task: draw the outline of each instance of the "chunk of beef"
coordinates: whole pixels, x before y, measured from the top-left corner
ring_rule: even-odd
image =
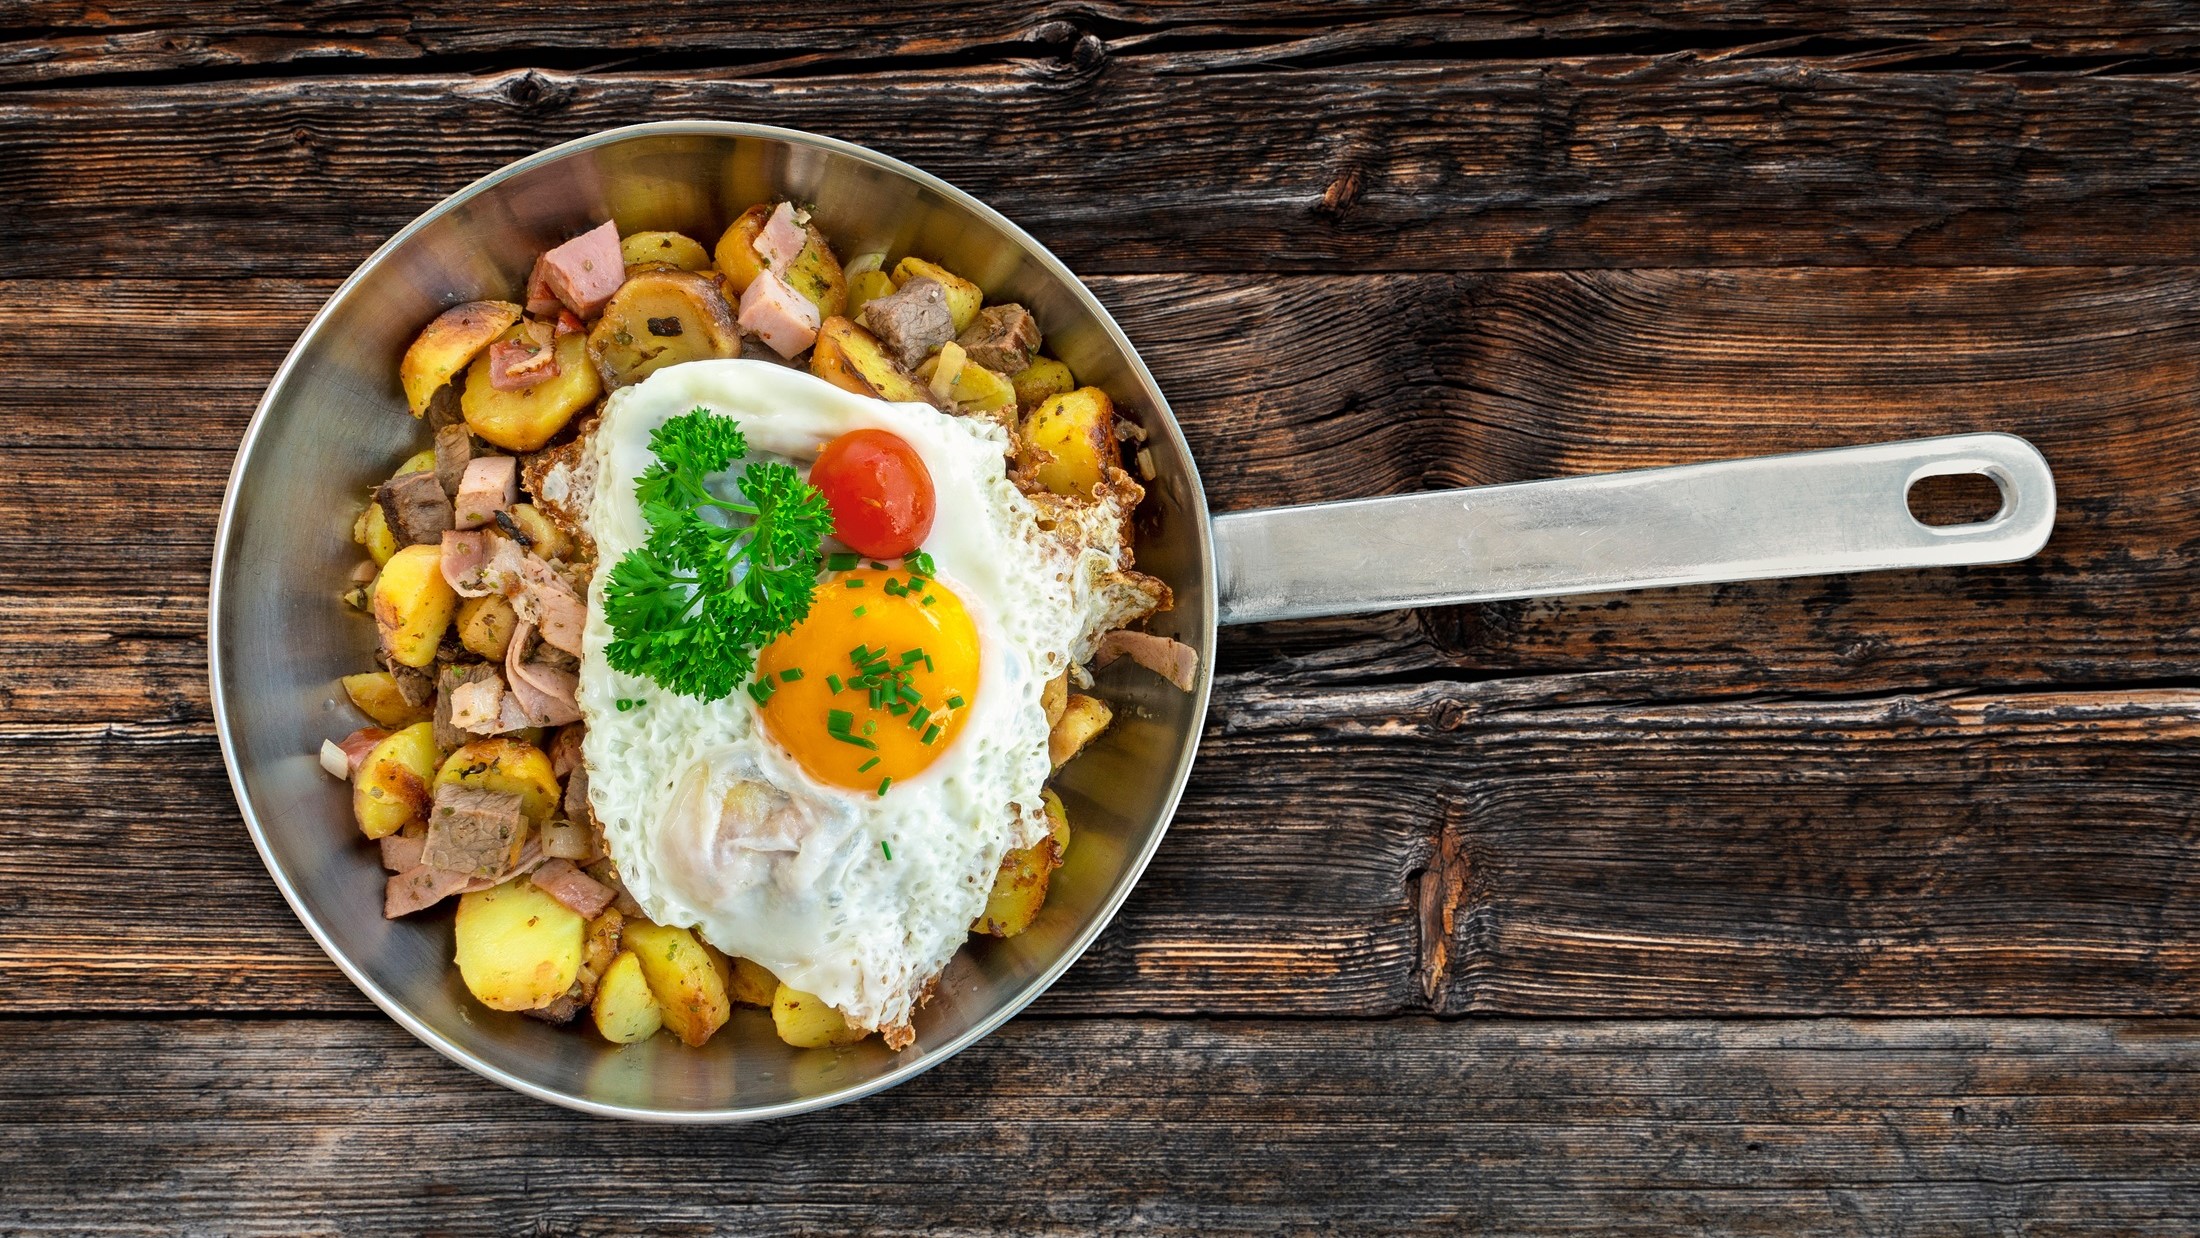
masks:
[[[486,878],[513,867],[525,842],[526,824],[519,795],[450,783],[437,787],[421,858],[429,867]]]
[[[376,502],[382,506],[386,524],[399,546],[440,542],[443,533],[454,527],[453,506],[433,471],[420,471],[391,478],[376,491]]]
[[[1013,376],[1029,366],[1041,342],[1041,334],[1033,316],[1019,304],[985,306],[971,325],[956,338],[971,360],[984,367],[1004,375]]]
[[[880,339],[905,367],[914,368],[934,349],[956,337],[943,286],[935,280],[921,277],[911,280],[894,293],[868,301],[861,310],[862,324]]]
[[[438,427],[435,433],[435,476],[446,495],[455,501],[467,466],[473,457],[473,440],[468,427],[461,423]]]
[[[428,671],[398,662],[384,650],[377,650],[378,662],[393,678],[400,695],[407,705],[416,707],[427,704],[434,697],[436,686],[434,678]]]

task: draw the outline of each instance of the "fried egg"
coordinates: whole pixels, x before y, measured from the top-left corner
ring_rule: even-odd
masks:
[[[1008,433],[994,421],[861,397],[776,363],[735,359],[676,364],[611,395],[590,445],[597,480],[588,521],[601,564],[591,587],[579,689],[590,800],[625,885],[653,922],[696,928],[714,947],[765,965],[790,987],[817,995],[857,1025],[906,1044],[912,1013],[981,913],[1004,853],[1045,835],[1041,789],[1050,772],[1042,689],[1140,600],[1123,595],[1123,512],[1111,501],[1043,511],[1007,477]],[[890,431],[918,452],[936,487],[936,518],[923,546],[936,570],[916,588],[900,563],[822,574],[806,620],[759,652],[758,678],[773,688],[762,704],[746,691],[713,702],[682,696],[608,666],[602,591],[612,565],[647,538],[633,483],[653,460],[648,438],[657,425],[699,406],[739,421],[754,459],[780,460],[805,473],[827,441],[859,427]],[[892,686],[882,700],[850,685],[867,673]],[[732,500],[739,463],[710,484]]]

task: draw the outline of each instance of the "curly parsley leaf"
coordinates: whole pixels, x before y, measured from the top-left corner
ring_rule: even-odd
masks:
[[[726,697],[751,675],[756,650],[795,626],[808,612],[821,561],[820,542],[832,529],[831,512],[822,494],[784,464],[751,462],[738,479],[743,503],[719,499],[703,484],[709,475],[723,471],[746,452],[745,439],[735,421],[698,407],[661,425],[650,437],[656,460],[636,481],[636,497],[650,531],[643,545],[626,553],[612,569],[604,593],[605,616],[615,636],[604,652],[614,669],[651,679],[669,690],[709,701]],[[712,507],[727,514],[726,525],[703,518]]]

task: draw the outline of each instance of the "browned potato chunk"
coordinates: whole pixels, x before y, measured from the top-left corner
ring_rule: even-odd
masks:
[[[782,983],[777,986],[771,1006],[775,1030],[784,1042],[799,1049],[853,1044],[866,1037],[868,1032],[849,1025],[842,1014],[814,995],[791,989]]]
[[[1053,768],[1058,769],[1071,759],[1110,724],[1113,716],[1111,708],[1097,698],[1079,694],[1069,694],[1060,718],[1051,729],[1048,742],[1049,753]]]
[[[812,373],[845,390],[894,402],[931,403],[927,392],[883,347],[871,333],[842,316],[824,319],[809,362]]]
[[[1034,408],[1051,396],[1067,393],[1076,387],[1069,368],[1063,362],[1051,358],[1039,357],[1023,370],[1012,376],[1011,382],[1019,405],[1025,408]]]
[[[1057,495],[1091,497],[1096,486],[1106,479],[1109,469],[1121,467],[1120,449],[1115,437],[1113,401],[1099,388],[1087,387],[1046,399],[1024,421],[1019,448],[1019,462],[1043,487]]]
[[[456,628],[461,644],[471,652],[495,662],[503,660],[518,622],[515,609],[509,600],[497,594],[462,599],[456,612]]]
[[[520,320],[523,308],[508,301],[472,301],[453,307],[432,320],[408,348],[400,363],[400,380],[411,411],[416,418],[423,417],[432,396],[500,336]]]
[[[717,242],[713,254],[717,269],[724,277],[730,293],[735,296],[745,292],[754,278],[765,268],[753,245],[776,206],[772,203],[762,203],[749,208],[728,227]]]
[[[371,749],[353,778],[353,803],[355,818],[363,834],[372,840],[386,837],[416,823],[424,824],[433,798],[428,780],[434,775],[437,751],[432,722],[419,722],[385,737]]]
[[[371,605],[383,645],[395,660],[407,666],[425,667],[434,662],[436,649],[456,609],[457,596],[442,574],[440,545],[424,544],[404,547],[393,554],[374,582]]]
[[[1066,670],[1046,683],[1042,693],[1042,705],[1050,728],[1058,724],[1065,710],[1068,697],[1068,682],[1069,674]]]
[[[992,415],[998,414],[1011,426],[1017,410],[1017,401],[1012,383],[1006,378],[970,360],[960,344],[949,342],[919,366],[915,377],[926,385],[936,404],[961,412]]]
[[[605,1039],[618,1044],[637,1043],[653,1035],[663,1026],[663,1009],[649,986],[638,956],[629,950],[618,954],[602,976],[592,1007],[592,1017],[598,1031]]]
[[[535,744],[509,737],[494,737],[471,741],[454,750],[435,773],[435,785],[450,783],[522,797],[522,810],[530,824],[538,827],[549,818],[563,797],[549,757]]]
[[[393,675],[385,670],[344,676],[340,682],[352,703],[378,725],[395,730],[432,718],[433,709],[431,704],[414,705],[407,702]]]
[[[460,402],[461,413],[472,432],[491,443],[516,453],[538,450],[579,412],[596,400],[602,391],[602,380],[590,359],[587,338],[574,332],[555,339],[553,350],[559,370],[557,375],[516,391],[497,390],[490,381],[487,352],[473,361]],[[499,338],[516,338],[524,328],[516,325]]]
[[[469,991],[486,1006],[501,1011],[527,1011],[549,1005],[572,989],[581,969],[585,920],[521,875],[490,889],[462,895],[454,926],[456,964]]]
[[[623,237],[620,243],[623,263],[630,267],[641,265],[663,265],[685,271],[701,271],[711,266],[711,256],[700,243],[680,233],[664,231],[643,231]]]
[[[973,926],[973,931],[1005,938],[1025,932],[1035,920],[1045,900],[1052,872],[1059,867],[1068,847],[1069,827],[1063,805],[1051,789],[1042,792],[1050,827],[1050,836],[1031,846],[1012,850],[1005,856],[983,913]]]
[[[847,310],[847,284],[843,270],[822,232],[814,224],[807,227],[807,244],[783,276],[790,286],[805,296],[818,310],[821,318],[841,315]]]
[[[616,955],[620,952],[625,918],[615,907],[607,907],[602,913],[588,922],[587,936],[584,945],[584,966],[591,970],[600,978],[606,974]]]
[[[644,976],[663,1009],[664,1023],[686,1044],[699,1048],[730,1018],[731,1008],[726,986],[700,942],[686,929],[628,920],[623,929],[623,944],[638,957]]]
[[[529,542],[534,553],[546,559],[563,560],[571,558],[575,549],[572,537],[532,504],[518,503],[509,508],[509,514]]]
[[[876,268],[847,276],[846,315],[852,319],[858,315],[863,305],[870,301],[891,294],[897,288],[889,275]]]
[[[606,388],[614,389],[641,381],[659,368],[688,361],[739,356],[741,345],[737,323],[715,281],[692,272],[675,270],[646,270],[627,280],[610,300],[588,338],[588,351]]]
[[[776,977],[766,967],[745,958],[733,957],[728,997],[736,1003],[764,1007],[771,1007],[778,985]]]
[[[896,266],[892,274],[896,286],[904,285],[914,278],[927,277],[939,282],[944,288],[948,307],[954,330],[959,335],[975,321],[983,304],[983,292],[977,285],[934,263],[913,257],[905,257]]]

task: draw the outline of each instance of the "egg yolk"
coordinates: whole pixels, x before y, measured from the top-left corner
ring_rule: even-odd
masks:
[[[959,732],[979,688],[980,650],[975,626],[960,600],[937,581],[902,572],[861,569],[833,574],[820,583],[806,619],[761,651],[754,695],[765,693],[760,711],[765,729],[812,778],[829,785],[885,793],[890,783],[916,777],[949,749]]]

